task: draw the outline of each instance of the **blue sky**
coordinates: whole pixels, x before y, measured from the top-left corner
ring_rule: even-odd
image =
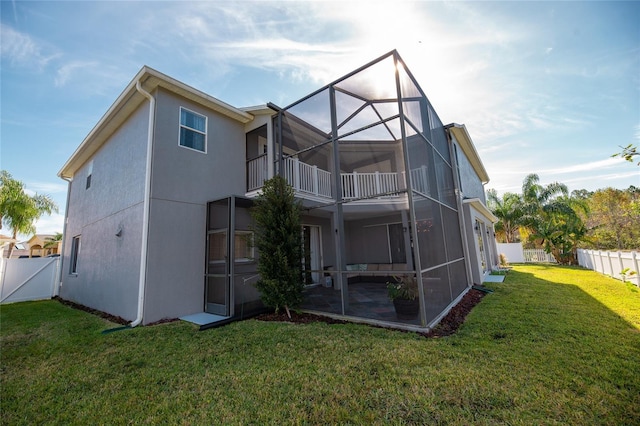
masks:
[[[466,124],[491,179],[486,188],[518,192],[525,175],[536,172],[543,183],[562,181],[572,190],[640,186],[640,167],[609,156],[629,143],[640,144],[640,2],[229,2],[181,2],[173,1],[111,2],[1,1],[1,95],[0,166],[25,183],[28,190],[52,195],[61,211],[36,223],[38,233],[62,231],[67,184],[56,176],[61,167],[141,67],[145,64],[239,108],[269,102],[284,106],[395,47],[419,82],[444,123]]]

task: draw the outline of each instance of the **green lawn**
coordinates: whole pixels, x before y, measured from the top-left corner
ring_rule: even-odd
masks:
[[[202,332],[190,324],[179,322],[102,334],[102,330],[118,326],[51,300],[2,306],[0,313],[1,359],[1,424],[217,424],[345,423],[440,424],[509,424],[636,425],[640,423],[640,293],[632,286],[583,269],[542,265],[526,265],[509,272],[504,282],[486,285],[496,291],[484,297],[455,336],[429,340],[414,334],[356,325],[298,325],[250,320]]]

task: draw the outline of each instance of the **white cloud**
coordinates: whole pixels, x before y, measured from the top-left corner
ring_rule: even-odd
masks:
[[[541,170],[540,173],[559,174],[565,174],[588,171],[592,172],[597,170],[610,168],[613,167],[618,166],[625,162],[625,160],[620,158],[607,158],[607,159],[591,162],[581,164],[577,164],[565,166],[557,168],[545,169]]]
[[[86,71],[88,69],[92,70],[98,67],[98,62],[94,61],[72,61],[72,62],[65,64],[58,69],[54,81],[56,87],[61,87],[65,85],[69,80],[73,74],[80,70]]]
[[[60,213],[52,213],[54,214],[42,216],[35,224],[36,229],[36,233],[43,234],[54,234],[57,232],[63,232],[64,224],[64,215]]]
[[[67,184],[63,183],[45,182],[37,181],[39,182],[27,182],[26,185],[28,190],[38,192],[36,193],[42,194],[65,193],[67,190]]]
[[[636,178],[636,185],[640,185],[640,177],[637,171],[629,171],[631,172],[619,173],[614,173],[603,175],[600,176],[601,179],[609,180],[620,179],[632,178]]]
[[[0,44],[0,51],[3,58],[7,59],[12,66],[29,67],[33,67],[40,70],[48,64],[53,59],[59,55],[56,53],[47,54],[42,51],[46,49],[31,37],[16,30],[5,24],[0,24],[0,37],[2,41]]]

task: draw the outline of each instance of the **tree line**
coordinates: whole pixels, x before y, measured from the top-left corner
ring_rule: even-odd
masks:
[[[488,189],[487,194],[487,206],[499,220],[495,226],[497,242],[521,242],[525,248],[541,248],[552,255],[560,264],[575,264],[577,260],[576,252],[578,248],[609,250],[640,250],[640,188],[632,186],[625,190],[606,188],[595,191],[575,190],[570,193],[566,185],[556,182],[546,185],[541,185],[538,175],[530,174],[523,181],[521,194],[508,192],[499,197],[495,189]]]

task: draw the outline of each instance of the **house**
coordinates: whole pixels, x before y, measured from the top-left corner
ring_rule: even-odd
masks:
[[[15,244],[11,254],[11,258],[23,258],[44,257],[57,254],[61,251],[61,241],[55,241],[52,239],[56,236],[52,234],[34,234],[29,240],[18,243]]]
[[[483,185],[489,179],[464,125],[443,125],[426,96],[396,51],[392,51],[283,109],[272,104],[238,109],[150,68],[143,67],[60,170],[59,176],[69,182],[59,296],[142,325],[205,311],[222,319],[242,317],[261,308],[260,294],[255,288],[258,258],[252,247],[250,208],[264,181],[278,172],[288,180],[304,207],[303,223],[305,295],[304,310],[390,326],[424,329],[436,323],[472,286],[497,265],[492,214],[486,209]],[[415,319],[398,319],[387,296],[386,282],[396,276],[414,277],[420,292],[420,312]]]
[[[56,236],[52,234],[34,234],[26,243],[29,250],[29,257],[43,257],[58,254],[61,248],[61,241],[55,241]]]

